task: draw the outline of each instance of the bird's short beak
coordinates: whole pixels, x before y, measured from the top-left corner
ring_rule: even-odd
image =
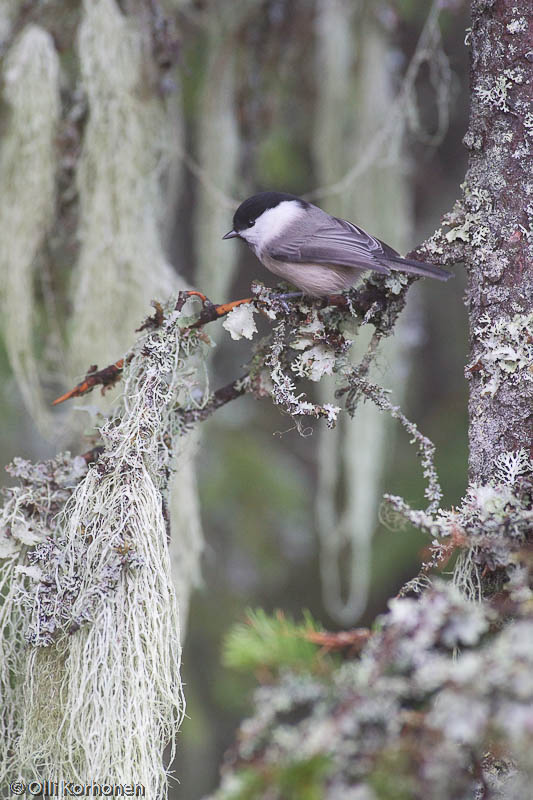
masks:
[[[233,230],[232,230],[226,234],[221,238],[224,240],[234,238],[239,236],[239,234],[237,231]]]

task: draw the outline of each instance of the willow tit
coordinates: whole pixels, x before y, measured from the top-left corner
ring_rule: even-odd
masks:
[[[348,289],[355,284],[363,271],[370,270],[386,275],[395,270],[446,281],[453,275],[438,266],[401,257],[396,251],[354,224],[342,219],[331,216],[318,207],[291,194],[275,192],[263,192],[246,199],[236,211],[233,220],[233,228],[223,239],[238,237],[245,240],[262,264],[274,274],[296,286],[307,295],[320,297],[341,292]]]

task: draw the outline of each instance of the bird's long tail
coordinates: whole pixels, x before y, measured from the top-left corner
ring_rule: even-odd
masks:
[[[382,263],[390,269],[402,271],[411,274],[419,275],[425,277],[430,277],[438,280],[445,281],[453,277],[453,274],[442,268],[429,263],[399,257],[389,257]]]

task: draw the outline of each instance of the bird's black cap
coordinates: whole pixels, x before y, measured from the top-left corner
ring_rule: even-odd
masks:
[[[280,203],[284,201],[297,201],[302,207],[306,207],[308,204],[300,198],[291,194],[278,192],[266,191],[257,194],[246,199],[239,207],[235,213],[233,219],[233,225],[234,231],[242,231],[252,226],[257,218],[267,209],[275,207]]]

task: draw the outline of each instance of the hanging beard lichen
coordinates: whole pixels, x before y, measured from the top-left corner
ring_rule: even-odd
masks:
[[[203,360],[209,341],[205,334],[180,328],[185,318],[170,301],[161,327],[141,337],[125,361],[123,390],[119,406],[100,431],[105,451],[87,471],[83,459],[62,459],[32,468],[23,461],[18,467],[26,485],[11,490],[3,511],[0,545],[4,544],[0,586],[7,595],[0,614],[1,642],[9,661],[3,668],[1,688],[5,738],[2,745],[5,777],[36,775],[49,780],[143,784],[147,797],[165,798],[167,774],[162,751],[171,743],[171,757],[184,706],[179,672],[181,652],[178,609],[170,571],[166,509],[172,457],[184,432],[179,408],[201,407],[205,394]],[[9,639],[17,626],[16,645]]]
[[[24,692],[24,679],[28,652],[25,634],[27,621],[20,599],[20,588],[38,573],[26,562],[27,553],[48,537],[55,538],[57,527],[57,515],[70,498],[77,483],[88,470],[83,458],[73,458],[67,453],[46,462],[34,465],[18,457],[7,469],[9,473],[20,482],[19,486],[6,490],[7,499],[0,511],[0,770],[0,785],[6,783],[13,775],[13,764],[17,764],[16,749],[21,727]]]
[[[59,116],[59,62],[51,35],[35,25],[29,25],[15,41],[5,60],[3,72],[3,99],[6,104],[6,121],[0,153],[0,239],[1,243],[0,268],[0,295],[2,311],[2,330],[8,357],[24,401],[40,428],[51,433],[51,418],[42,398],[34,342],[35,308],[33,284],[33,274],[41,248],[52,223],[54,211],[56,158],[55,141]]]
[[[181,437],[172,463],[173,475],[169,485],[170,544],[169,548],[174,586],[180,612],[180,625],[183,641],[186,631],[190,598],[193,589],[201,584],[201,560],[204,544],[194,458],[197,448],[199,436],[197,430]]]
[[[433,141],[419,125],[414,85],[422,64],[429,62],[439,80],[434,88],[439,114],[439,126],[435,138],[443,135],[447,120],[450,75],[439,32],[439,5],[432,5],[414,55],[399,91],[393,96],[393,75],[387,54],[387,37],[367,3],[323,0],[317,6],[316,22],[319,89],[313,146],[321,180],[326,184],[309,195],[308,199],[327,198],[329,212],[356,221],[401,249],[408,240],[412,212],[407,189],[404,149],[405,132],[410,125],[423,141]],[[381,482],[386,464],[385,439],[393,436],[387,417],[369,403],[358,407],[356,417],[347,424],[343,420],[333,433],[320,431],[319,484],[315,505],[321,550],[321,572],[324,603],[331,616],[344,625],[353,624],[366,608],[369,584],[372,537],[377,526]],[[414,317],[411,304],[396,326],[396,336],[379,336],[379,356],[390,372],[396,398],[402,396],[408,374]],[[350,353],[354,365],[364,357],[369,337],[359,327]],[[387,283],[393,297],[401,294],[406,277],[397,275]],[[374,378],[379,374],[375,348],[369,374]],[[319,389],[323,399],[333,388],[326,379]],[[335,512],[340,493],[344,497],[342,513]],[[360,190],[360,180],[365,182],[364,199]],[[355,57],[359,63],[354,74]]]
[[[147,312],[151,298],[166,297],[177,288],[178,281],[163,253],[160,228],[164,215],[161,179],[176,153],[170,116],[151,82],[153,66],[136,17],[123,15],[113,0],[91,0],[86,2],[79,32],[79,55],[82,85],[87,95],[89,113],[77,175],[80,209],[80,253],[73,277],[73,315],[70,340],[70,359],[74,376],[83,373],[89,364],[96,363],[101,366],[114,360],[129,347],[133,331]],[[116,350],[109,354],[110,342]]]
[[[142,27],[139,15],[121,13],[114,0],[93,0],[85,2],[78,43],[82,84],[87,94],[89,112],[77,174],[80,203],[80,253],[73,277],[73,318],[71,322],[70,361],[73,374],[78,375],[94,362],[101,366],[114,361],[128,346],[153,297],[166,297],[186,284],[168,263],[163,249],[162,232],[169,207],[174,207],[181,179],[179,164],[182,119],[181,96],[178,89],[163,100],[155,85],[156,77],[147,28]],[[176,471],[169,489],[169,510],[172,531],[171,556],[184,628],[190,591],[199,581],[199,561],[203,546],[192,444],[184,438],[180,443],[180,453],[176,455]],[[162,186],[169,173],[171,186]],[[96,404],[108,406],[96,397]]]
[[[358,408],[356,417],[348,421],[341,417],[334,431],[321,430],[319,434],[319,478],[315,509],[320,545],[320,565],[323,600],[329,614],[340,623],[351,626],[365,610],[369,591],[372,538],[377,525],[385,456],[384,438],[393,436],[388,418],[368,402]],[[385,121],[392,98],[392,74],[385,55],[387,42],[378,25],[362,3],[324,1],[319,3],[316,21],[317,41],[317,71],[328,78],[320,81],[313,145],[321,182],[332,183],[346,173],[352,160],[357,159]],[[394,154],[384,165],[377,157],[366,165],[364,172],[366,191],[362,199],[359,185],[346,186],[338,195],[328,198],[327,208],[330,213],[357,220],[370,230],[376,230],[387,240],[399,245],[409,227],[409,203],[406,197],[405,176],[399,166],[404,129],[399,125],[396,142],[391,134],[388,146]],[[364,356],[371,337],[368,327],[354,326],[350,359],[355,366]],[[394,364],[401,360],[407,369],[405,348],[399,347],[396,338],[380,343],[381,355]],[[318,390],[323,400],[333,393],[333,382],[331,378],[322,382]],[[394,393],[401,393],[406,371],[394,370]],[[368,85],[381,88],[371,99],[368,95]],[[383,229],[383,219],[389,220],[389,230]],[[341,509],[337,511],[341,492],[343,497]],[[354,76],[354,61],[358,58],[358,68]],[[355,103],[346,103],[346,97],[352,97]]]
[[[203,291],[220,302],[227,294],[235,273],[238,252],[236,248],[220,248],[220,231],[227,229],[227,223],[237,204],[229,195],[233,192],[239,156],[239,132],[235,113],[236,75],[236,61],[239,50],[236,32],[241,21],[244,9],[222,4],[213,6],[209,19],[207,35],[209,57],[200,98],[197,131],[199,165],[201,169],[194,215],[195,246],[198,254],[197,280]],[[213,193],[213,185],[220,189]]]

